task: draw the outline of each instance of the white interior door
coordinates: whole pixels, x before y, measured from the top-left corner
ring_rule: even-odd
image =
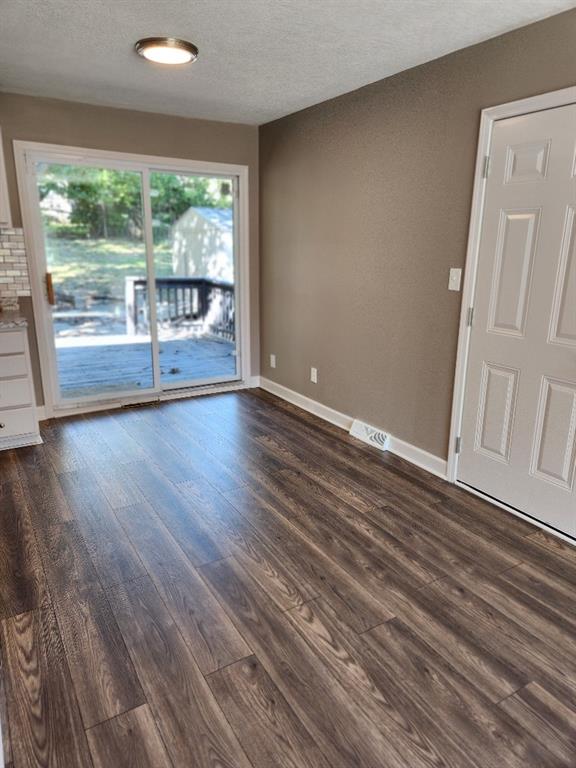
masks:
[[[493,130],[485,198],[462,427],[461,451],[457,479],[573,537],[576,532],[576,104],[497,121]]]

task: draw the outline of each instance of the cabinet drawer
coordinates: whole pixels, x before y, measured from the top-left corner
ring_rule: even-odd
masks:
[[[12,437],[24,434],[35,433],[38,428],[33,408],[23,408],[12,410],[0,411],[0,439]]]
[[[23,353],[25,349],[25,340],[24,331],[20,330],[8,331],[0,332],[0,355],[7,355],[17,353]]]
[[[0,415],[3,408],[32,405],[32,395],[30,382],[28,378],[20,378],[9,380],[0,380]]]
[[[19,376],[27,376],[28,372],[26,358],[24,354],[18,354],[14,355],[10,355],[0,356],[0,379],[5,378]]]

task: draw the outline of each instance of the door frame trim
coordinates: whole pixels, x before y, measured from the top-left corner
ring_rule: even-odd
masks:
[[[17,183],[27,250],[35,328],[37,340],[46,418],[56,417],[70,412],[81,413],[99,405],[110,407],[124,403],[145,402],[155,399],[165,399],[166,393],[152,389],[143,392],[141,398],[134,394],[123,397],[121,393],[113,393],[77,405],[71,404],[69,409],[57,406],[57,394],[54,390],[54,365],[49,349],[48,330],[43,322],[45,297],[42,276],[39,271],[38,254],[44,245],[37,239],[42,235],[35,224],[37,219],[33,206],[37,201],[29,182],[30,170],[29,155],[46,153],[63,161],[97,165],[99,161],[115,165],[126,170],[137,170],[143,173],[153,170],[178,171],[193,173],[232,176],[238,179],[237,213],[238,217],[237,248],[238,281],[239,289],[237,297],[239,322],[238,357],[240,365],[235,380],[228,379],[232,386],[239,388],[250,383],[253,356],[256,351],[252,349],[250,307],[249,168],[245,165],[167,157],[20,140],[14,140],[13,144],[17,178]],[[206,382],[199,382],[198,389],[205,393],[208,388]],[[186,385],[181,391],[194,392],[194,388]],[[214,388],[222,388],[222,382],[214,381]]]
[[[464,270],[465,270],[460,317],[457,353],[454,382],[449,443],[447,479],[453,483],[458,483],[458,454],[456,450],[456,442],[461,433],[471,328],[468,323],[469,311],[474,307],[474,301],[483,216],[486,181],[484,172],[486,159],[489,155],[493,129],[495,121],[568,105],[576,103],[576,86],[567,88],[483,109],[481,113],[467,248]]]

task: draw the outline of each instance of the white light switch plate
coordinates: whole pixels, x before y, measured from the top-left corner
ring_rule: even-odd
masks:
[[[274,354],[270,354],[270,367],[272,368],[276,368],[276,355]]]
[[[450,268],[448,289],[452,291],[460,291],[461,285],[461,280],[462,270],[459,268]]]
[[[318,381],[318,373],[317,368],[313,367],[312,366],[310,370],[311,372],[310,378],[311,382],[316,384]]]

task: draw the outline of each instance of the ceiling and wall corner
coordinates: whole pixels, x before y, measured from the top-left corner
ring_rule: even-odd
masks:
[[[453,0],[320,0],[193,0],[97,2],[90,0],[22,0],[2,3],[0,30],[0,90],[199,118],[258,124],[275,119],[502,33],[574,6],[573,0],[467,0],[458,3]],[[132,47],[139,38],[169,34],[192,41],[201,49],[198,61],[192,65],[174,69],[151,65],[138,57]]]
[[[480,113],[482,108],[575,85],[574,41],[576,37],[576,10],[572,10],[402,73],[266,125],[260,128],[261,318],[261,375],[338,411],[350,414],[440,458],[447,455],[461,294],[447,290],[450,267],[464,267]],[[319,369],[319,384],[310,383],[310,365]],[[276,355],[276,368],[269,368],[269,353]]]

